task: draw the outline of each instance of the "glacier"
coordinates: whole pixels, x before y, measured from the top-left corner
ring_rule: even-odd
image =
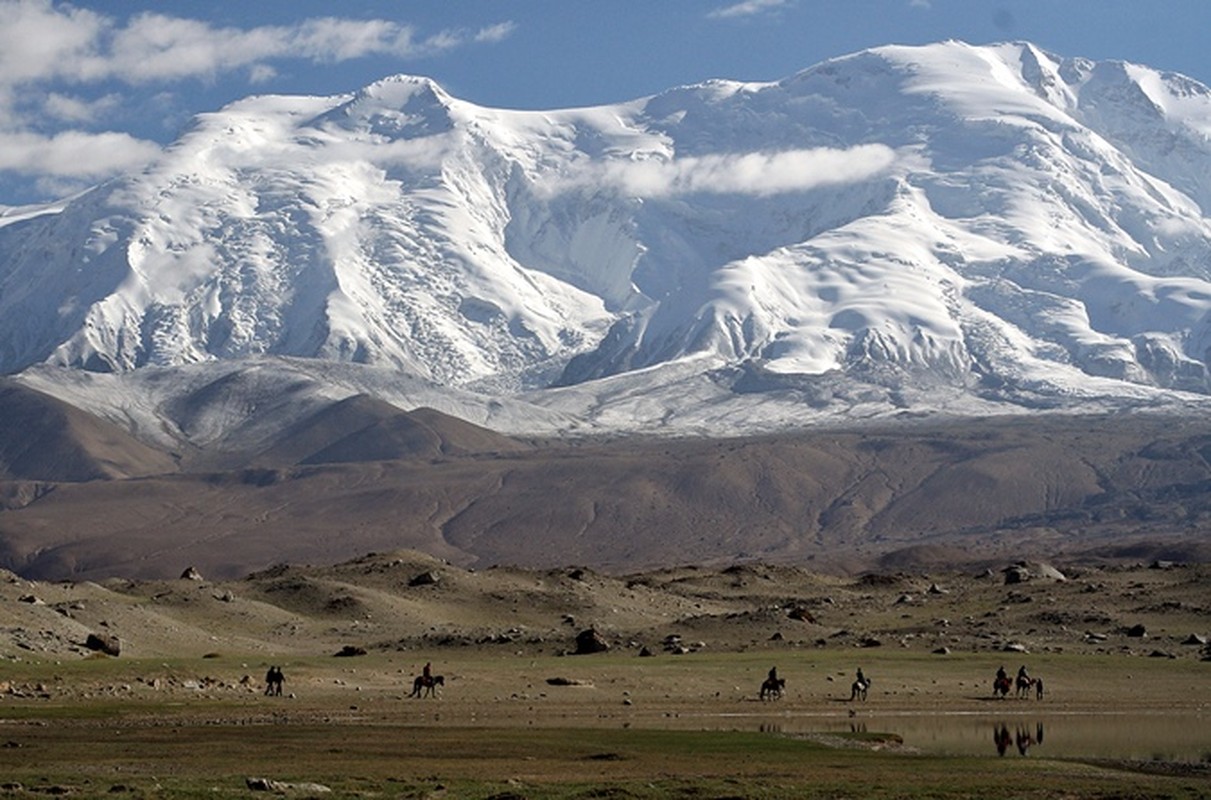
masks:
[[[610,106],[536,111],[485,108],[456,98],[426,77],[391,76],[354,93],[329,97],[253,96],[201,117],[149,167],[45,208],[0,210],[0,371],[154,438],[172,436],[203,445],[287,422],[286,397],[318,402],[363,392],[407,406],[426,404],[510,433],[672,432],[721,434],[893,416],[1141,409],[1203,414],[1211,404],[1211,90],[1190,78],[1129,63],[1057,56],[1023,41],[978,47],[951,40],[925,47],[886,46],[835,58],[773,83],[713,80]]]

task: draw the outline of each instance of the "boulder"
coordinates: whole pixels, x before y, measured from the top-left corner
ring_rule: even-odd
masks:
[[[190,566],[181,574],[180,579],[198,581],[202,581],[203,577],[199,571],[194,567]]]
[[[280,794],[292,792],[304,792],[312,794],[324,794],[332,792],[331,788],[322,784],[307,782],[287,782],[264,778],[248,777],[245,782],[248,789],[252,791],[261,791],[272,792]]]
[[[119,638],[113,635],[89,633],[84,646],[90,650],[101,652],[116,657],[120,655],[121,646]]]
[[[579,633],[576,638],[574,654],[578,655],[589,654],[604,652],[610,649],[610,645],[601,634],[594,629],[590,628]]]
[[[440,578],[439,574],[433,571],[427,571],[414,576],[409,582],[409,586],[414,587],[429,585],[435,585],[440,582]]]
[[[815,624],[816,620],[814,616],[809,610],[801,606],[794,606],[786,615],[791,619]]]
[[[1049,580],[1061,582],[1066,581],[1067,577],[1059,570],[1050,564],[1039,562],[1030,563],[1026,562],[1019,562],[1002,570],[1005,584],[1014,584],[1034,580]]]
[[[588,687],[594,687],[591,681],[558,676],[546,679],[547,684],[553,686],[565,686]]]

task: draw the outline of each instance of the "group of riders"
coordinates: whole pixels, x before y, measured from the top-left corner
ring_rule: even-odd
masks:
[[[1029,676],[1026,666],[1022,664],[1017,673],[1016,680],[1010,679],[1003,666],[998,668],[993,684],[993,694],[1002,697],[1007,697],[1012,689],[1016,686],[1016,692],[1019,697],[1027,696],[1033,691],[1037,699],[1043,699],[1044,690],[1042,678]]]
[[[1043,699],[1043,683],[1041,678],[1030,676],[1026,666],[1022,665],[1017,672],[1016,685],[1018,697],[1026,696],[1033,691],[1037,699]],[[780,698],[785,690],[785,680],[777,675],[777,667],[772,667],[761,687],[760,696],[762,700]],[[850,700],[865,700],[871,684],[870,679],[865,676],[861,667],[858,667],[851,689]],[[1007,697],[1015,685],[1002,665],[998,668],[993,684],[994,695]]]
[[[770,669],[766,678],[761,687],[760,696],[762,700],[780,698],[785,690],[785,679],[778,677],[776,665]],[[851,687],[851,693],[850,700],[860,699],[865,701],[871,682],[864,674],[860,666],[856,672],[855,680]]]
[[[428,695],[436,695],[438,687],[444,686],[444,678],[440,675],[433,675],[431,662],[426,662],[420,675],[415,678],[413,685],[412,697],[422,697],[422,692]],[[265,695],[274,696],[281,696],[284,679],[283,672],[279,666],[271,666],[266,674],[265,680],[266,684]]]
[[[414,679],[411,697],[420,697],[424,693],[435,696],[438,687],[444,686],[444,677],[433,675],[431,662],[426,662],[420,675]],[[1043,698],[1043,684],[1041,678],[1030,676],[1024,664],[1017,671],[1016,682],[1018,696],[1026,695],[1033,689],[1038,699]],[[761,700],[781,698],[785,689],[785,679],[778,676],[776,666],[770,668],[767,677],[761,686],[760,695]],[[871,683],[859,666],[851,690],[850,700],[865,700]],[[1006,697],[1014,685],[1003,665],[998,668],[993,684],[994,695]],[[266,695],[282,695],[283,676],[280,667],[273,666],[266,676]]]

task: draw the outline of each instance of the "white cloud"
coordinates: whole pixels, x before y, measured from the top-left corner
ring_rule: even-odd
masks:
[[[10,87],[28,82],[71,76],[76,71],[82,59],[90,58],[99,39],[109,27],[107,19],[93,12],[69,6],[54,7],[49,0],[0,0],[0,18],[5,22],[0,27],[0,82]]]
[[[94,134],[77,131],[67,131],[51,136],[46,136],[29,132],[0,132],[0,169],[31,175],[47,175],[76,178],[102,178],[120,171],[141,166],[156,157],[161,150],[158,145],[121,133],[110,132]]]
[[[148,12],[132,18],[124,28],[111,24],[94,27],[95,35],[84,52],[75,59],[74,74],[65,75],[83,81],[114,78],[135,84],[170,81],[193,77],[206,78],[256,65],[263,68],[266,60],[304,59],[319,63],[334,63],[370,56],[425,57],[474,43],[501,41],[515,29],[509,22],[474,31],[453,28],[420,39],[414,27],[388,20],[357,20],[328,17],[308,19],[292,25],[264,26],[246,29],[214,26],[207,22]],[[23,3],[35,2],[45,6],[45,0],[15,0]],[[0,15],[4,4],[13,0],[0,0]]]
[[[510,21],[489,26],[482,29],[475,33],[474,37],[474,41],[478,43],[495,43],[503,40],[512,34],[516,29],[516,24]]]
[[[897,157],[892,149],[883,145],[871,144],[845,149],[820,148],[769,152],[713,155],[666,160],[653,159],[637,161],[619,159],[587,165],[576,174],[561,177],[541,187],[551,194],[603,186],[637,197],[658,198],[698,193],[764,196],[806,190],[832,184],[852,182],[868,179],[890,168]]]
[[[722,19],[749,16],[762,13],[788,5],[791,0],[745,0],[737,3],[716,9],[708,13],[708,18],[717,19]]]
[[[121,106],[122,97],[112,93],[98,99],[81,97],[90,85],[114,81],[134,86],[172,83],[190,79],[212,80],[221,74],[243,72],[252,84],[267,82],[278,73],[272,62],[299,59],[320,63],[334,63],[370,56],[420,58],[479,43],[496,43],[512,34],[516,26],[507,21],[477,30],[453,29],[422,37],[413,26],[392,21],[314,18],[287,25],[269,25],[249,28],[219,27],[205,21],[146,11],[127,20],[52,0],[0,0],[0,168],[40,179],[98,179],[141,164],[159,152],[155,144],[121,133],[88,133],[72,130],[44,136],[49,122],[73,127],[93,123]],[[63,85],[80,88],[71,94],[57,91]],[[47,95],[40,104],[28,98]]]
[[[253,84],[260,84],[270,81],[278,75],[278,71],[272,66],[265,64],[254,64],[250,67],[249,74],[249,81]]]
[[[120,95],[111,93],[95,99],[84,99],[55,92],[51,92],[43,101],[43,112],[52,119],[72,123],[87,123],[96,121],[120,107],[122,100]]]

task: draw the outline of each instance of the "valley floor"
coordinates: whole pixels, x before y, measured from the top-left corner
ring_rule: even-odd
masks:
[[[1089,569],[1066,580],[1005,584],[1002,576],[893,575],[841,580],[785,568],[686,569],[613,579],[580,570],[462,572],[411,554],[385,554],[327,568],[286,567],[226,584],[191,581],[95,585],[33,584],[13,578],[0,594],[6,658],[0,666],[0,796],[249,797],[250,786],[298,797],[1205,797],[1211,790],[1211,662],[1199,640],[1211,625],[1211,584],[1204,566]],[[1022,665],[1045,682],[1044,698],[995,698],[990,683],[999,665],[1012,674]],[[113,631],[124,648],[115,658],[78,645],[84,630]],[[437,696],[411,697],[412,680],[427,662],[445,681]],[[787,681],[782,698],[762,701],[757,691],[771,666]],[[577,632],[597,630],[605,652],[574,655]],[[263,677],[274,664],[285,671],[283,696],[265,696]],[[857,668],[873,681],[866,701],[849,699]],[[11,623],[30,613],[42,626]]]

